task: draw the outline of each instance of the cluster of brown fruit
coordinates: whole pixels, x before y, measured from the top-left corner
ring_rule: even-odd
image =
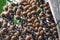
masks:
[[[49,5],[49,4],[44,2],[44,0],[20,0],[20,2],[16,3],[11,2],[11,4],[9,5],[5,5],[3,8],[4,12],[0,15],[0,40],[50,40],[48,39],[55,40],[59,40],[58,34],[57,31],[56,25],[53,18]],[[15,25],[12,19],[14,18],[12,17],[14,17],[21,22],[19,25]]]

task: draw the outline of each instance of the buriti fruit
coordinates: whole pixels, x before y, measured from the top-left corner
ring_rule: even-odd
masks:
[[[45,4],[44,0],[20,0],[19,2],[15,3],[16,2],[11,2],[10,5],[6,5],[3,7],[3,11],[1,15],[0,16],[0,27],[1,25],[0,29],[0,33],[2,40],[45,40],[49,38],[50,38],[54,37],[53,38],[52,40],[54,39],[58,40],[59,36],[58,38],[58,34],[55,21],[54,20],[49,6],[48,2],[46,3]],[[52,36],[52,35],[53,35],[54,36]]]

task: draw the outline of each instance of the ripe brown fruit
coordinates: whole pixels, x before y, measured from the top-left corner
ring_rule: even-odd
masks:
[[[5,40],[10,40],[10,39],[9,35],[6,35],[5,38]]]
[[[3,13],[0,15],[3,17],[5,17],[5,14]]]
[[[34,23],[37,23],[39,21],[36,19],[35,18]]]
[[[28,22],[32,22],[32,20],[31,19],[27,19]]]
[[[46,32],[47,37],[51,36],[51,33],[50,32]]]
[[[3,33],[2,29],[0,32],[0,35],[4,34]]]
[[[42,10],[38,9],[37,8],[36,13],[40,13],[41,11]]]
[[[40,7],[43,8],[43,4],[41,4]]]
[[[31,20],[35,21],[33,20],[37,19],[33,16],[31,18]]]
[[[26,10],[31,6],[29,5],[28,5],[24,7],[24,10]]]
[[[11,2],[11,6],[15,6],[16,4],[13,2]]]
[[[28,36],[27,34],[26,39],[27,40],[31,40],[31,36]]]
[[[39,18],[43,21],[45,20],[45,17],[43,17]]]
[[[42,36],[44,35],[44,31],[42,29],[40,32],[41,37]]]
[[[14,25],[10,25],[10,29],[12,30],[16,29],[14,27]]]
[[[36,32],[37,37],[41,36],[40,35],[40,33],[38,32]]]
[[[46,14],[46,18],[47,18],[51,17],[51,14]]]
[[[49,6],[47,6],[43,8],[46,10],[49,9]]]
[[[29,12],[28,14],[27,12],[27,16],[31,16],[33,14]]]
[[[7,27],[7,22],[3,22],[2,27],[8,28]]]
[[[46,11],[47,14],[51,14],[49,9],[47,10]]]
[[[39,15],[40,18],[44,16],[43,12],[42,14],[41,12]]]
[[[40,36],[39,35],[38,40],[43,40],[43,38],[44,37]]]
[[[11,39],[11,40],[15,40],[16,38],[16,36],[12,36]]]
[[[43,30],[43,27],[39,27],[38,29],[39,31]]]
[[[19,17],[21,13],[20,9],[17,9],[16,14],[17,15],[19,15]]]
[[[23,15],[27,15],[27,13],[25,11],[21,14]]]
[[[51,27],[55,27],[57,25],[55,23],[51,23]]]
[[[4,11],[7,11],[8,9],[8,5],[5,5],[3,8]]]
[[[20,32],[18,31],[13,35],[18,36],[20,35]]]

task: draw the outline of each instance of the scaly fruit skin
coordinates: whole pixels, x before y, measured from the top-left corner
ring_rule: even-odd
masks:
[[[57,28],[56,27],[56,23],[55,23],[50,9],[49,4],[44,2],[44,0],[22,0],[16,3],[12,2],[11,1],[10,5],[5,5],[3,8],[4,11],[2,13],[0,17],[0,24],[1,28],[0,29],[0,33],[1,37],[5,40],[45,40],[51,38],[52,36],[55,37],[51,40],[55,39],[58,40],[59,37],[58,36]]]

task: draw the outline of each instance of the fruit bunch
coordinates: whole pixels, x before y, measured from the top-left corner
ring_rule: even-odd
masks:
[[[58,34],[55,21],[54,20],[50,9],[49,4],[47,1],[45,4],[44,0],[21,0],[17,3],[11,2],[10,5],[5,5],[3,8],[4,11],[1,13],[0,18],[0,40],[59,40]]]

